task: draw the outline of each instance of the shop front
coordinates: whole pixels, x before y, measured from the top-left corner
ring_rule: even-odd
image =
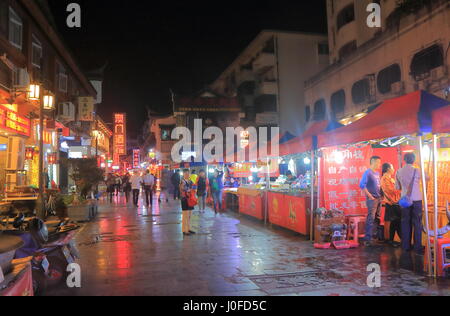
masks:
[[[329,211],[336,210],[344,214],[348,223],[356,216],[364,219],[367,215],[367,211],[365,197],[358,186],[363,174],[369,167],[371,156],[380,156],[383,163],[391,163],[397,171],[404,165],[403,158],[406,153],[415,153],[418,158],[416,165],[421,175],[421,186],[424,202],[424,227],[427,232],[435,230],[440,223],[446,223],[446,218],[444,205],[438,205],[437,201],[443,202],[449,197],[448,187],[442,184],[448,183],[450,179],[445,169],[447,165],[441,158],[448,155],[449,145],[447,137],[443,137],[439,145],[433,141],[431,119],[433,111],[442,108],[449,102],[422,91],[418,91],[401,97],[385,101],[365,117],[349,125],[330,132],[323,133],[318,136],[318,146],[321,150],[322,157],[320,167],[320,191],[319,207],[323,207]],[[423,234],[424,241],[429,251],[430,247],[430,240],[429,235]],[[428,251],[426,262],[431,262],[431,252]],[[438,190],[431,189],[438,184],[439,177],[441,185]],[[432,146],[439,147],[433,156]],[[431,276],[432,267],[428,264],[428,270]],[[433,162],[437,163],[433,173]],[[384,220],[382,215],[380,221]]]

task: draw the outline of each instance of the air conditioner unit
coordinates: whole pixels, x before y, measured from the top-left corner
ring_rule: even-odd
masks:
[[[394,94],[402,94],[404,91],[404,82],[402,81],[398,81],[400,82],[396,82],[391,85],[391,92]]]
[[[26,69],[22,68],[18,68],[17,71],[17,76],[15,79],[15,84],[13,84],[17,87],[28,87],[30,83],[30,77]]]
[[[71,102],[64,102],[59,104],[59,118],[65,121],[74,121],[75,119],[75,105]]]
[[[434,81],[439,80],[445,77],[446,77],[447,73],[447,67],[443,66],[441,66],[432,70],[431,71],[431,79]]]
[[[7,157],[6,166],[6,170],[24,170],[25,145],[24,139],[19,137],[9,137],[8,140]]]

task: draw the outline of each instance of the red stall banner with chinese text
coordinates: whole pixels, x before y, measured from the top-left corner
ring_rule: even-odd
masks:
[[[338,209],[344,211],[346,215],[360,215],[367,214],[366,199],[359,185],[364,172],[368,169],[370,158],[374,152],[370,145],[362,148],[353,147],[348,149],[334,148],[327,148],[323,150],[324,164],[324,168],[323,172],[324,178],[324,195],[325,207],[328,209]]]

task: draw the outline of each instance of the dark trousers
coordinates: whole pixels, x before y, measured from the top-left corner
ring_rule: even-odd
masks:
[[[412,249],[412,239],[414,235],[414,250],[418,251],[422,250],[422,235],[423,231],[422,218],[423,205],[422,201],[415,201],[411,207],[407,208],[402,208],[401,230],[402,240],[402,250],[408,251]]]
[[[174,200],[177,199],[181,198],[180,197],[180,190],[179,186],[175,185],[174,186]]]
[[[385,220],[386,222],[390,222],[389,241],[393,241],[395,240],[395,236],[397,233],[400,238],[401,238],[401,209],[399,205],[392,205],[386,204],[386,213]]]
[[[366,233],[365,240],[367,241],[371,241],[373,237],[373,232],[375,231],[379,237],[380,222],[381,212],[382,200],[383,199],[379,198],[378,199],[372,200],[367,199],[366,203],[368,208],[368,214],[366,222]]]
[[[138,205],[139,197],[140,190],[138,189],[134,189],[132,190],[133,192],[133,204],[137,206]]]
[[[153,205],[153,187],[151,186],[146,186],[144,187],[146,199],[146,206]]]

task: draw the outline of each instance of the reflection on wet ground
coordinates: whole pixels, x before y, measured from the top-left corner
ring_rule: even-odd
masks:
[[[423,258],[385,246],[347,250],[315,250],[309,241],[299,235],[272,227],[266,227],[258,221],[231,213],[215,216],[211,210],[202,215],[195,211],[192,221],[196,235],[184,237],[181,232],[181,212],[179,202],[173,201],[159,205],[156,201],[152,211],[144,207],[135,208],[119,199],[113,204],[102,202],[99,218],[95,222],[87,223],[76,237],[81,255],[82,289],[56,289],[49,295],[153,295],[208,296],[318,295],[450,295],[450,280],[435,281],[423,276]],[[381,288],[372,289],[367,286],[367,266],[373,263],[379,264],[381,268]]]

